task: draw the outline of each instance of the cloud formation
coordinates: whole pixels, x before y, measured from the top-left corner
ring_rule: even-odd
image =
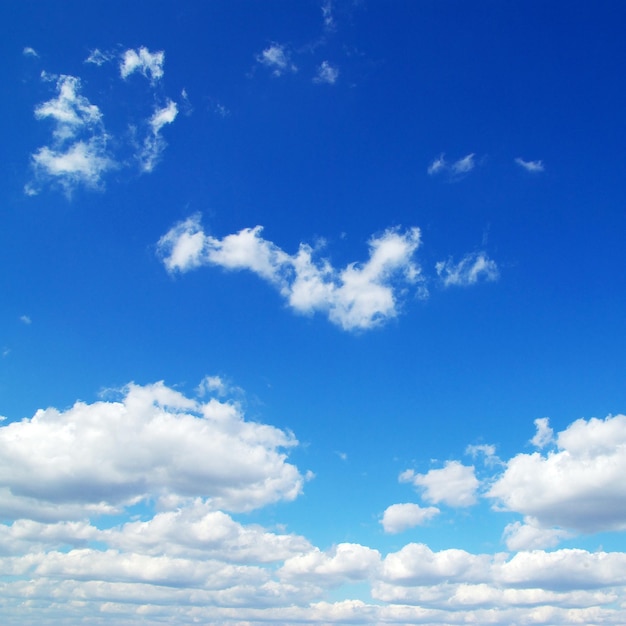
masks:
[[[439,513],[439,509],[435,507],[422,507],[413,503],[402,503],[389,506],[384,512],[381,522],[386,533],[396,534],[419,525],[423,525]]]
[[[273,43],[255,57],[259,63],[271,70],[273,75],[278,77],[285,73],[295,73],[298,69],[296,65],[291,61],[290,54],[285,46],[277,43]]]
[[[335,84],[339,76],[339,70],[335,67],[331,65],[328,61],[323,61],[317,69],[317,73],[313,80],[314,82],[319,84],[323,83],[328,84]]]
[[[410,286],[419,286],[422,282],[421,269],[414,259],[414,255],[420,244],[420,232],[417,227],[405,230],[389,229],[369,240],[370,259],[363,263],[351,263],[342,269],[335,269],[327,259],[315,259],[319,251],[302,242],[296,254],[291,255],[261,236],[262,227],[248,228],[220,239],[205,234],[197,214],[176,225],[158,241],[158,251],[168,272],[185,272],[204,265],[215,265],[226,269],[251,271],[273,285],[281,294],[291,308],[303,314],[324,313],[334,323],[346,330],[360,330],[372,328],[396,316],[400,305],[399,300],[403,290]]]
[[[164,72],[163,68],[165,57],[164,51],[151,52],[145,47],[141,46],[138,50],[129,49],[124,52],[119,66],[120,75],[124,80],[137,71],[154,83],[163,77]]]
[[[186,397],[161,383],[144,386],[130,384],[119,402],[77,403],[66,411],[40,410],[30,419],[0,427],[0,516],[5,519],[20,517],[42,520],[79,519],[83,516],[97,513],[110,514],[151,498],[158,498],[163,508],[168,502],[178,505],[192,498],[202,497],[214,510],[247,511],[280,500],[291,500],[300,493],[304,479],[295,466],[286,462],[286,451],[298,444],[293,435],[270,426],[246,421],[240,408],[234,403],[213,398],[203,402]]]
[[[427,169],[427,173],[431,176],[446,174],[453,180],[457,179],[468,173],[474,169],[476,164],[475,159],[475,153],[471,153],[452,162],[447,161],[443,153],[434,159]]]
[[[527,171],[533,173],[539,173],[544,171],[544,165],[542,160],[527,161],[521,158],[515,158],[515,163]]]
[[[499,272],[497,264],[493,260],[489,258],[485,252],[468,253],[457,263],[450,259],[436,263],[436,271],[444,287],[457,286],[465,287],[473,285],[482,280],[489,282],[497,280],[499,276]]]

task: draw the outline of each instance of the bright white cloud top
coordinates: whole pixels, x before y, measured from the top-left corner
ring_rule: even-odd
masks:
[[[327,314],[331,321],[346,330],[369,329],[395,317],[398,312],[398,293],[407,286],[422,283],[421,269],[413,257],[420,244],[420,232],[417,227],[406,230],[391,229],[369,239],[370,257],[362,264],[352,263],[340,270],[334,268],[327,259],[314,260],[317,250],[302,242],[296,254],[291,255],[261,236],[262,227],[248,228],[220,239],[204,233],[198,216],[193,216],[175,226],[158,241],[158,249],[169,272],[185,272],[203,265],[215,265],[231,270],[250,270],[277,288],[290,307],[300,313],[311,314],[318,311]]]

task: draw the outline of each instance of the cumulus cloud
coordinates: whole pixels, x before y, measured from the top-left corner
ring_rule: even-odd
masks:
[[[32,418],[0,427],[0,515],[6,519],[21,517],[50,520],[121,511],[124,507],[155,498],[164,506],[169,502],[181,503],[190,498],[203,498],[214,509],[246,511],[280,500],[291,500],[300,493],[304,479],[296,467],[286,461],[286,451],[298,444],[292,434],[267,425],[247,422],[237,404],[212,398],[204,402],[189,398],[160,383],[144,386],[130,384],[119,402],[77,403],[65,412],[54,409],[39,410]]]
[[[301,242],[297,254],[291,255],[261,236],[262,227],[248,228],[220,239],[205,234],[200,224],[200,216],[193,216],[175,226],[158,241],[158,251],[167,270],[171,272],[184,272],[203,265],[216,265],[231,270],[250,270],[277,288],[292,309],[304,314],[325,313],[331,321],[346,330],[369,329],[397,316],[402,289],[422,283],[421,270],[412,257],[420,244],[420,230],[415,228],[405,230],[389,229],[369,240],[370,257],[364,264],[351,263],[341,270],[335,269],[327,259],[315,259],[318,251]]]
[[[395,534],[426,523],[440,512],[436,507],[422,507],[413,503],[402,503],[389,506],[384,512],[381,522],[385,532]]]
[[[447,161],[443,152],[431,162],[427,169],[427,173],[432,176],[446,173],[451,180],[457,180],[474,169],[476,165],[475,157],[475,153],[471,153],[457,160],[451,162]]]
[[[293,73],[297,71],[297,66],[291,61],[290,54],[285,46],[277,43],[273,43],[255,57],[259,63],[271,70],[273,75],[278,77],[287,72]]]
[[[163,77],[164,72],[163,68],[165,57],[164,51],[159,51],[151,53],[147,48],[142,46],[137,50],[129,49],[124,52],[119,67],[121,77],[125,79],[132,74],[139,71],[144,77],[149,78],[151,82],[157,81]]]
[[[317,69],[317,73],[313,80],[316,83],[320,83],[333,84],[337,81],[339,74],[339,70],[335,67],[331,65],[328,61],[323,61]]]
[[[487,495],[495,500],[497,507],[532,517],[543,528],[556,527],[583,532],[626,529],[626,484],[623,479],[626,471],[626,415],[616,415],[603,419],[577,420],[556,436],[556,448],[544,455],[538,452],[518,454],[507,462],[505,470],[492,485]],[[538,432],[535,443],[545,443],[550,433],[547,420],[538,420]]]
[[[430,470],[425,474],[417,474],[412,470],[407,470],[401,473],[398,479],[402,482],[408,482],[419,488],[423,489],[424,493],[423,497],[428,501],[435,504],[442,503],[455,507],[466,507],[475,504],[477,500],[476,494],[479,486],[479,482],[475,475],[474,467],[462,465],[459,461],[447,461],[443,468]]]
[[[516,158],[515,163],[527,171],[533,173],[539,173],[544,171],[544,165],[542,160],[528,161],[521,158]]]
[[[35,117],[40,120],[49,119],[53,124],[52,142],[50,146],[42,146],[31,157],[38,178],[58,181],[69,194],[76,185],[83,184],[90,187],[99,187],[103,173],[116,166],[107,149],[108,136],[105,131],[100,109],[81,94],[81,80],[75,76],[62,75],[56,79],[57,96],[37,106],[35,110]],[[35,188],[29,184],[30,194],[36,193]],[[44,80],[54,80],[44,74]]]
[[[553,431],[549,424],[549,418],[539,418],[534,421],[536,428],[536,433],[530,441],[533,445],[539,448],[543,448],[553,442]]]
[[[554,547],[563,540],[572,536],[568,531],[558,528],[543,528],[534,517],[527,516],[522,523],[518,521],[507,525],[502,536],[508,549],[513,551],[530,550]]]
[[[436,272],[445,287],[454,286],[471,286],[482,280],[490,282],[497,280],[499,276],[498,265],[483,252],[466,254],[457,264],[450,258],[449,260],[436,262]]]

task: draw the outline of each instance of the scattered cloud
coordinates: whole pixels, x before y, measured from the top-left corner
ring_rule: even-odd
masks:
[[[99,67],[100,66],[110,61],[114,58],[114,55],[106,52],[103,52],[96,48],[90,52],[89,56],[85,59],[85,63],[93,64]]]
[[[626,529],[626,484],[622,479],[626,469],[626,416],[618,415],[603,419],[577,420],[556,436],[556,448],[543,455],[538,452],[516,455],[507,462],[504,471],[490,487],[487,496],[493,498],[498,508],[519,513],[533,518],[540,527],[557,527],[584,532]],[[551,434],[547,420],[535,421],[538,429],[535,443],[546,444]]]
[[[370,258],[364,263],[351,263],[341,270],[335,269],[327,259],[314,259],[319,251],[302,242],[296,254],[291,255],[261,236],[262,227],[248,228],[220,239],[204,234],[198,214],[176,225],[158,241],[158,251],[168,272],[183,272],[205,265],[216,265],[231,270],[249,270],[266,280],[278,290],[293,310],[304,314],[325,313],[331,321],[346,330],[370,329],[398,315],[399,298],[405,288],[422,283],[421,270],[413,258],[420,244],[420,232],[417,227],[405,230],[389,229],[369,240]]]
[[[32,321],[30,317],[26,315],[23,315],[19,318],[21,322],[27,325],[29,325],[33,322]]]
[[[471,506],[477,502],[477,493],[479,482],[475,475],[474,467],[462,465],[459,461],[447,461],[442,469],[433,469],[424,474],[417,474],[412,470],[407,470],[401,473],[399,477],[400,482],[409,482],[414,486],[423,490],[423,496],[425,500],[434,504],[443,503],[453,507],[466,507]]]
[[[23,55],[26,56],[35,57],[39,57],[39,55],[34,48],[28,46],[23,48]]]
[[[471,153],[455,161],[451,162],[447,161],[443,153],[434,159],[427,169],[427,173],[431,176],[442,174],[447,174],[450,180],[457,180],[474,169],[476,165],[475,154]]]
[[[328,63],[328,61],[323,61],[317,69],[317,73],[313,80],[313,82],[320,84],[322,83],[331,84],[335,84],[338,78],[339,74],[339,70]]]
[[[513,551],[532,550],[555,547],[563,540],[572,536],[572,533],[560,528],[555,528],[551,527],[547,528],[542,527],[535,518],[528,516],[524,518],[524,524],[518,521],[507,525],[502,536],[508,549]]]
[[[153,83],[162,78],[164,73],[163,68],[165,57],[165,53],[161,51],[151,53],[147,48],[142,46],[138,50],[128,49],[123,53],[119,68],[121,77],[125,79],[135,72],[139,72]]]
[[[384,512],[381,522],[386,533],[396,534],[417,526],[424,524],[440,513],[439,509],[435,507],[422,507],[413,503],[402,503],[389,506]]]
[[[326,32],[330,32],[335,30],[336,25],[333,13],[333,7],[332,0],[326,0],[322,2],[321,8],[323,20],[324,28]]]
[[[491,467],[502,464],[502,462],[496,454],[496,447],[491,444],[478,444],[474,445],[468,445],[465,453],[471,455],[473,459],[482,458],[485,466]]]
[[[539,173],[544,171],[544,165],[542,160],[528,161],[521,158],[515,158],[514,162],[527,171],[533,173]]]
[[[292,73],[297,72],[297,66],[291,61],[289,52],[285,46],[277,43],[273,43],[259,54],[255,57],[259,63],[271,70],[273,75],[278,77],[287,72]]]
[[[164,126],[173,123],[177,116],[178,112],[178,107],[174,101],[168,99],[167,104],[161,108],[157,107],[149,121],[149,131],[144,140],[144,143],[137,157],[143,172],[152,172],[167,144],[161,135],[161,131]]]
[[[454,263],[451,258],[445,261],[436,262],[436,271],[444,287],[455,286],[460,286],[464,287],[473,285],[482,280],[490,282],[498,279],[499,275],[499,271],[496,263],[483,252],[466,254],[458,263]]]
[[[539,418],[534,421],[537,430],[535,436],[529,441],[535,446],[539,448],[544,448],[549,444],[553,443],[553,431],[549,424],[549,418]]]
[[[38,180],[57,180],[68,194],[79,183],[93,188],[100,186],[102,175],[116,165],[109,153],[107,146],[108,137],[105,131],[100,109],[81,94],[81,80],[75,76],[61,75],[56,80],[57,97],[43,103],[35,108],[35,117],[40,120],[49,119],[53,122],[52,144],[41,147],[31,157]],[[34,195],[38,190],[30,183],[26,190],[28,195]],[[44,74],[44,80],[56,79]]]

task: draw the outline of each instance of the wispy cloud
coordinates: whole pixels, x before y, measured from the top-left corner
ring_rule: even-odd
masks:
[[[96,48],[90,52],[89,56],[86,58],[84,62],[89,64],[93,64],[97,66],[100,66],[110,61],[115,57],[112,53],[103,52]]]
[[[27,315],[23,315],[19,318],[21,322],[27,325],[30,325],[32,322],[31,318]]]
[[[448,175],[450,179],[455,180],[460,178],[474,169],[476,165],[475,157],[475,153],[471,153],[457,160],[451,162],[447,161],[443,153],[431,162],[427,169],[427,173],[431,176],[439,175],[444,173]]]
[[[494,281],[498,279],[499,275],[499,271],[496,263],[483,252],[466,254],[457,264],[451,259],[436,263],[436,272],[445,287],[454,286],[470,286],[476,284],[481,280],[490,281]]]
[[[544,165],[542,160],[527,161],[521,158],[515,158],[514,162],[527,171],[533,173],[539,173],[544,171]]]
[[[23,55],[26,56],[35,57],[39,57],[39,55],[34,48],[28,46],[23,48]]]
[[[161,135],[161,131],[164,126],[173,123],[177,116],[178,110],[176,103],[168,99],[167,104],[161,108],[157,108],[149,121],[149,131],[146,137],[142,148],[138,155],[140,166],[143,172],[151,172],[157,164],[161,154],[165,148],[167,144]]]
[[[137,50],[129,49],[124,52],[119,68],[121,77],[125,79],[135,72],[139,72],[144,76],[154,82],[162,78],[164,73],[163,68],[165,57],[164,51],[151,52],[145,47],[141,47]]]
[[[104,172],[116,166],[107,149],[108,137],[103,126],[101,110],[81,94],[81,80],[73,76],[62,75],[56,78],[57,97],[41,104],[35,110],[35,118],[40,119],[50,119],[53,123],[53,140],[50,146],[42,146],[31,157],[37,176],[58,181],[69,194],[76,185],[83,184],[90,187],[99,187]],[[35,193],[35,188],[30,184],[26,193]],[[44,74],[44,80],[55,80],[55,78]]]
[[[278,77],[287,72],[292,73],[297,72],[297,66],[291,61],[290,54],[285,46],[277,43],[273,43],[255,57],[259,63],[271,70],[273,75]]]
[[[339,70],[335,67],[331,65],[328,61],[323,61],[317,69],[317,73],[313,80],[316,84],[317,83],[335,84],[338,78],[339,74]]]
[[[321,6],[324,28],[327,32],[335,30],[336,25],[333,13],[333,7],[332,0],[324,0]]]
[[[302,242],[296,254],[291,255],[261,236],[262,227],[248,228],[220,239],[205,234],[196,215],[174,226],[158,243],[158,251],[168,272],[184,272],[203,265],[215,265],[232,270],[250,270],[276,287],[294,311],[306,314],[321,312],[326,314],[332,322],[346,330],[367,329],[380,325],[398,314],[400,295],[409,285],[422,286],[421,269],[414,259],[414,255],[420,244],[420,232],[417,227],[406,230],[390,229],[369,240],[370,257],[365,263],[351,263],[342,269],[335,269],[327,259],[316,259],[319,251]]]

